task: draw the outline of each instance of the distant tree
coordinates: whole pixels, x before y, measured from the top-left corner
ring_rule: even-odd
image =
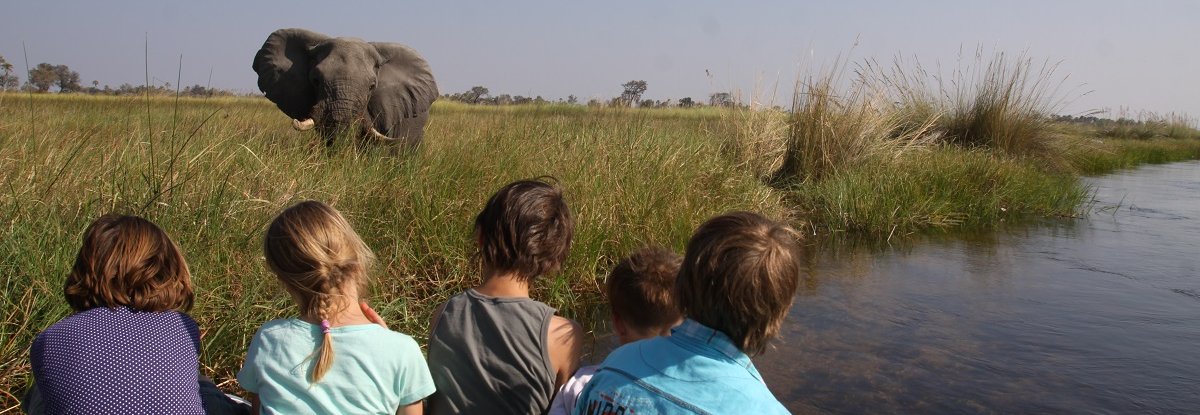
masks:
[[[587,101],[586,105],[589,107],[599,107],[603,105],[601,101],[595,98],[592,98]]]
[[[643,80],[632,80],[621,85],[625,89],[620,97],[624,104],[629,105],[639,102],[641,95],[647,90],[647,83]]]
[[[474,86],[464,94],[463,101],[470,103],[475,104],[479,103],[481,99],[489,94],[489,90],[485,87],[481,86]]]
[[[726,92],[719,92],[710,95],[709,103],[713,106],[720,106],[729,107],[734,105],[734,102],[730,93]]]
[[[0,91],[14,90],[18,88],[19,84],[19,80],[17,76],[12,73],[13,69],[13,65],[5,60],[2,55],[0,57]]]
[[[40,63],[34,68],[29,70],[27,82],[32,87],[35,92],[48,92],[51,87],[57,83],[58,79],[58,75],[54,66],[47,63]]]
[[[181,91],[181,95],[187,96],[198,97],[208,97],[214,95],[215,91],[209,88],[197,84],[192,86],[186,87]]]
[[[59,92],[78,92],[82,90],[82,87],[80,83],[80,76],[78,72],[72,71],[67,65],[58,65],[53,67],[57,78],[56,83],[59,88]]]
[[[656,101],[651,99],[648,99],[644,100],[639,103],[639,107],[651,108],[656,107]]]
[[[91,94],[93,95],[103,93],[99,87],[99,81],[94,80],[91,82],[91,86],[82,89],[82,93]]]
[[[689,108],[695,105],[695,103],[691,97],[685,97],[681,99],[680,99],[677,106],[685,108]]]
[[[574,95],[569,95],[567,98],[567,104],[577,104],[578,102],[578,97]]]

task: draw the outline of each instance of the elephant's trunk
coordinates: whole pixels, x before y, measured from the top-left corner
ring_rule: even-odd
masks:
[[[326,121],[325,126],[329,130],[336,131],[340,131],[344,130],[353,124],[362,112],[354,102],[346,101],[339,101],[331,104],[325,108],[323,116]]]

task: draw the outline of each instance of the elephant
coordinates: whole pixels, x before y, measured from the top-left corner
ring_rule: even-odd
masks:
[[[353,126],[359,126],[359,141],[379,141],[403,147],[415,147],[421,143],[430,107],[438,95],[436,83],[427,62],[412,48],[396,43],[367,42],[357,38],[331,37],[305,29],[289,28],[272,32],[255,56],[252,67],[257,74],[259,89],[285,114],[290,117],[294,128],[303,131],[315,129],[324,139],[326,146],[333,146],[336,136]]]

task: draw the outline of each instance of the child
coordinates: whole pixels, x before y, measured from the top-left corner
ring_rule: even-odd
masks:
[[[712,218],[701,226],[690,239],[675,287],[676,299],[685,319],[668,337],[659,337],[622,346],[609,355],[585,387],[575,408],[575,414],[630,413],[656,413],[660,414],[707,413],[785,414],[789,412],[770,393],[750,359],[751,355],[761,354],[778,331],[797,287],[801,267],[797,233],[790,228],[753,213],[738,212]]]
[[[250,400],[261,413],[379,414],[421,414],[422,400],[435,390],[417,343],[410,337],[370,322],[359,306],[359,298],[368,286],[367,271],[375,257],[339,212],[321,202],[305,201],[288,208],[277,216],[269,226],[264,242],[264,254],[268,266],[298,306],[300,317],[269,321],[258,330],[250,344],[245,363],[237,377],[241,386],[252,394]]]
[[[85,232],[73,267],[66,279],[64,295],[75,313],[55,323],[38,335],[31,346],[30,358],[37,389],[29,404],[43,413],[111,414],[205,414],[201,398],[198,360],[200,340],[197,324],[186,313],[193,305],[193,291],[188,268],[178,247],[165,232],[149,221],[135,216],[105,215],[93,222]]]
[[[439,308],[432,321],[429,351],[429,365],[438,391],[429,400],[430,414],[539,414],[547,409],[557,388],[567,381],[578,366],[582,329],[573,321],[554,315],[554,309],[529,297],[530,288],[539,277],[558,270],[568,254],[574,226],[569,210],[558,187],[539,180],[524,180],[509,184],[493,195],[475,219],[474,234],[482,264],[482,284],[453,297]]]
[[[680,323],[681,316],[675,303],[672,291],[682,258],[668,249],[647,247],[635,251],[627,258],[616,265],[605,282],[606,295],[610,304],[612,324],[619,343],[623,345],[636,341],[670,334],[671,328]],[[599,366],[588,366],[579,369],[576,374],[558,391],[548,415],[566,415],[572,412],[580,392]]]

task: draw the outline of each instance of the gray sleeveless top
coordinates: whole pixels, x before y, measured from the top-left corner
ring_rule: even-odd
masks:
[[[428,399],[428,414],[542,414],[549,407],[554,393],[555,374],[549,358],[547,332],[555,309],[529,298],[493,297],[469,289],[450,299],[439,316],[430,339],[428,362],[437,392]]]

